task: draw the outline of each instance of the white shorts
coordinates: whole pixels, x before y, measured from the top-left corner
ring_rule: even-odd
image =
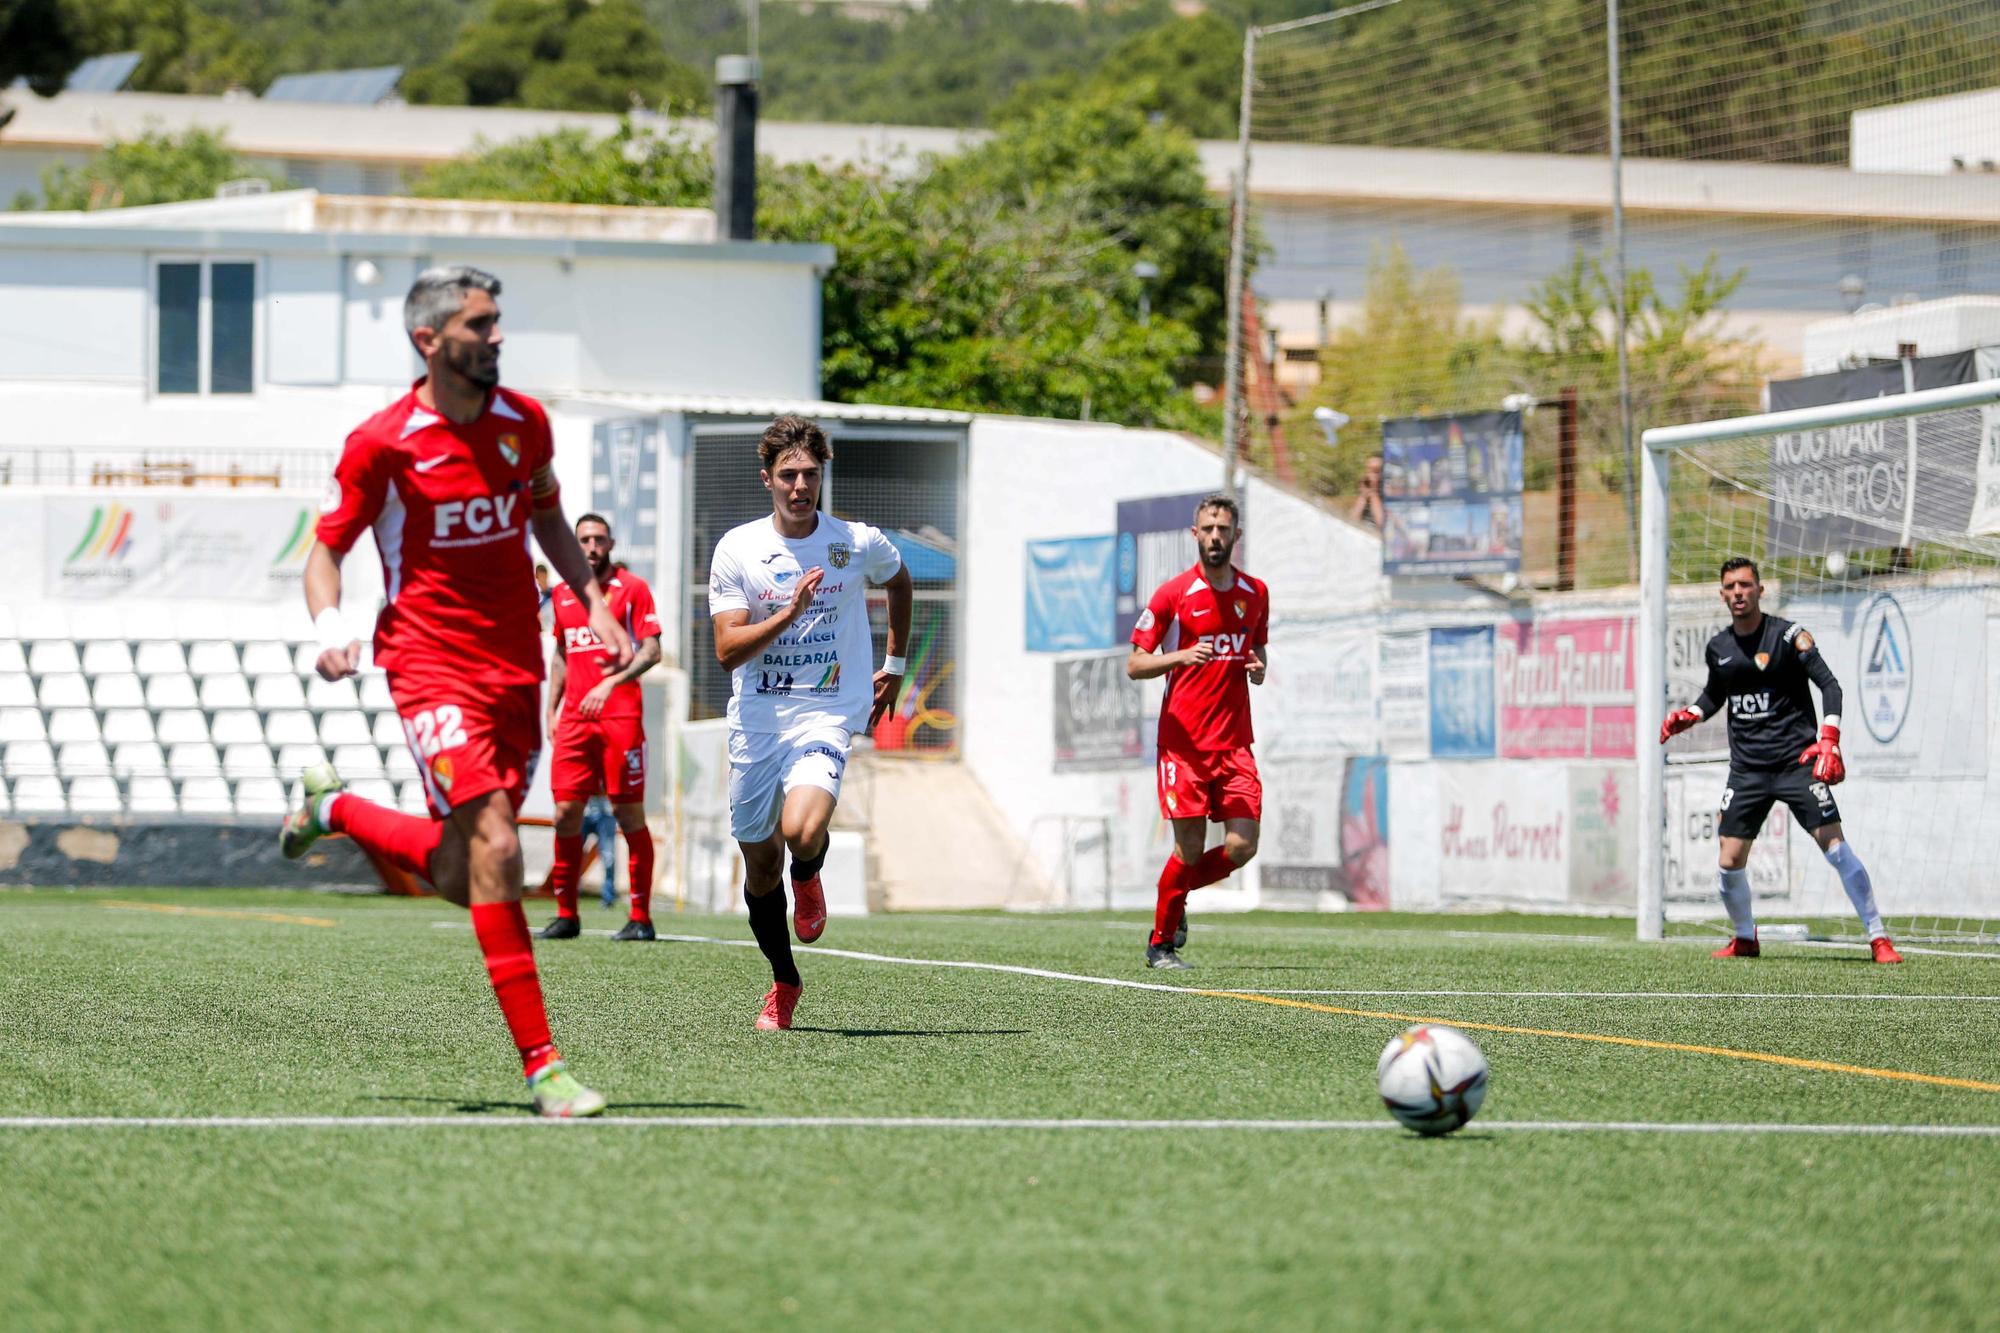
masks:
[[[730,769],[729,787],[732,836],[740,842],[755,843],[768,839],[777,827],[784,796],[798,786],[818,787],[838,799],[850,746],[850,732],[842,726],[820,724],[785,733],[731,731],[727,740]]]

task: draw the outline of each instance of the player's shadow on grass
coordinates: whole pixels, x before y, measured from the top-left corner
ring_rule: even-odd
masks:
[[[526,1105],[520,1101],[492,1101],[430,1096],[374,1096],[366,1099],[381,1102],[430,1104],[447,1106],[459,1113],[500,1112],[521,1113]],[[718,1102],[677,1102],[645,1103],[620,1100],[615,1103],[618,1111],[641,1110],[686,1110],[745,1111],[753,1109],[746,1104]]]
[[[796,1026],[791,1031],[802,1033],[813,1033],[854,1038],[907,1037],[951,1037],[1029,1035],[1028,1031],[1020,1029],[992,1030],[959,1029],[923,1030],[813,1027]]]

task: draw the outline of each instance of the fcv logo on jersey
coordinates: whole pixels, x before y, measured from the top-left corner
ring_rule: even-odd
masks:
[[[1861,622],[1860,642],[1860,689],[1863,717],[1870,735],[1885,745],[1896,738],[1907,721],[1913,697],[1913,642],[1909,624],[1902,609],[1892,594],[1882,593],[1869,603]]]

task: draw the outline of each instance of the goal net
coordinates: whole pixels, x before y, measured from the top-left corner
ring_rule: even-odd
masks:
[[[1639,716],[1642,807],[1666,834],[1657,845],[1642,840],[1640,934],[1726,928],[1717,891],[1718,819],[1728,770],[1726,720],[1717,718],[1675,738],[1662,753],[1650,744],[1666,711],[1692,701],[1705,682],[1704,644],[1730,622],[1719,596],[1719,567],[1730,556],[1757,560],[1766,590],[1764,609],[1809,629],[1844,691],[1841,743],[1849,777],[1835,791],[1846,839],[1870,869],[1878,902],[1895,939],[1950,944],[2000,942],[2000,878],[1993,871],[2000,812],[2000,681],[2000,485],[2000,368],[1979,352],[1976,382],[1647,431],[1644,436]],[[1859,939],[1864,935],[1834,870],[1780,804],[1755,842],[1749,866],[1760,923],[1804,922],[1812,938]],[[1869,368],[1893,380],[1908,362]]]

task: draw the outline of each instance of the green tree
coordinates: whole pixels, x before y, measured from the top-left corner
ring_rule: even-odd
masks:
[[[1003,121],[1029,112],[1040,103],[1067,98],[1112,98],[1199,138],[1229,138],[1235,135],[1241,83],[1241,31],[1210,11],[1189,18],[1175,17],[1122,41],[1089,71],[1067,71],[1027,83],[1003,104],[997,117]]]
[[[142,91],[190,94],[218,94],[234,88],[262,89],[270,78],[270,61],[261,45],[245,37],[231,22],[205,13],[188,0],[74,0],[87,48],[98,53],[137,50],[142,57],[129,86]]]
[[[653,107],[697,105],[707,94],[704,76],[669,57],[635,0],[495,0],[484,16],[465,25],[450,53],[439,63],[409,73],[403,88],[409,101],[623,112],[636,104]]]
[[[713,168],[709,155],[677,132],[642,130],[625,120],[613,135],[599,137],[579,128],[483,147],[476,155],[432,167],[412,181],[412,193],[427,197],[638,206],[709,207],[713,197]]]
[[[84,58],[90,49],[82,33],[76,10],[65,0],[0,0],[0,88],[12,85],[17,78],[26,80],[33,91],[45,97],[58,93],[71,70]]]
[[[148,131],[135,140],[112,140],[79,166],[56,165],[43,172],[44,208],[55,210],[89,210],[157,204],[212,197],[219,186],[229,181],[254,177],[269,180],[275,189],[286,187],[283,178],[251,167],[216,134],[196,127],[177,136]],[[25,196],[16,200],[16,208],[34,206]]]

